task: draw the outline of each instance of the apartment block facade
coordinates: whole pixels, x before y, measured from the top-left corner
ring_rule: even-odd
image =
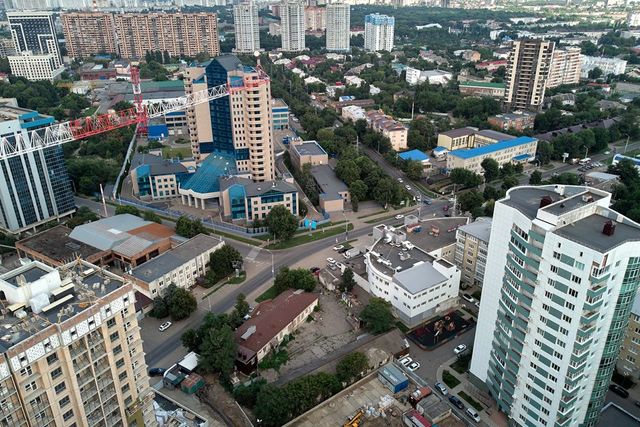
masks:
[[[610,208],[611,193],[582,186],[549,186],[511,188],[503,200],[496,202],[492,225],[477,328],[484,332],[476,336],[470,372],[486,385],[488,392],[497,402],[499,409],[508,416],[513,426],[596,426],[629,320],[630,311],[640,283],[640,226]]]
[[[327,21],[326,8],[322,7],[314,6],[307,6],[305,9],[306,30],[312,32],[324,31],[327,25]]]
[[[640,297],[636,295],[631,311],[631,314],[625,336],[617,363],[617,367],[621,374],[630,376],[636,382],[640,377]]]
[[[549,41],[527,39],[514,41],[508,59],[505,76],[505,90],[504,105],[507,110],[539,110],[543,104],[547,80],[554,48],[554,43]]]
[[[365,50],[374,52],[381,51],[392,51],[394,46],[394,36],[395,18],[390,16],[378,14],[365,15],[365,39],[364,48]]]
[[[346,52],[350,50],[350,5],[341,3],[331,3],[326,6],[326,16],[327,20],[326,31],[326,49],[329,51],[342,52]]]
[[[581,73],[581,77],[588,78],[589,72],[598,67],[603,72],[603,76],[624,74],[626,70],[627,61],[619,58],[599,57],[582,55]]]
[[[135,294],[132,285],[120,277],[89,263],[80,260],[62,267],[57,270],[35,261],[0,276],[0,286],[7,310],[1,321],[4,329],[13,332],[0,338],[0,389],[3,405],[0,424],[10,426],[42,426],[46,425],[67,426],[157,426],[152,404],[154,394],[150,387],[135,307]]]
[[[166,51],[172,56],[186,56],[195,57],[198,53],[205,52],[212,56],[217,56],[220,52],[217,24],[217,14],[208,12],[192,13],[173,12],[175,13],[126,13],[114,15],[114,21],[120,54],[124,58],[144,58],[147,51]]]
[[[454,262],[462,272],[461,281],[465,286],[482,286],[486,264],[489,240],[491,229],[491,219],[480,218],[469,224],[459,227],[456,231],[456,249]]]
[[[296,52],[305,50],[305,31],[306,27],[305,8],[304,3],[294,0],[286,0],[281,6],[281,26],[282,50],[286,52]]]
[[[582,62],[581,49],[577,47],[571,47],[564,49],[554,49],[550,65],[549,74],[547,81],[547,88],[553,88],[562,85],[569,85],[578,84],[580,80]]]
[[[115,32],[114,20],[112,13],[94,12],[74,12],[61,14],[62,27],[69,57],[74,58],[80,58],[87,57],[98,54],[118,54]]]
[[[16,55],[25,52],[29,52],[33,55],[52,55],[53,64],[52,68],[56,69],[62,66],[62,58],[57,39],[53,14],[49,12],[17,11],[19,12],[7,12],[7,18],[16,50]]]
[[[197,160],[201,160],[201,147],[207,147],[203,144],[211,143],[213,139],[211,124],[211,118],[208,103],[200,103],[186,109],[187,124],[191,146],[192,156]],[[204,67],[190,67],[186,69],[183,82],[185,89],[185,95],[189,95],[195,92],[199,92],[208,88]]]
[[[234,19],[235,41],[235,52],[252,53],[260,49],[259,27],[258,20],[258,8],[251,0],[251,2],[234,5],[233,13]]]
[[[29,52],[23,52],[19,54],[7,57],[10,66],[11,74],[17,77],[23,77],[28,80],[33,81],[47,80],[52,81],[56,80],[64,70],[63,66],[56,67],[57,62],[55,54],[44,54],[34,55]]]

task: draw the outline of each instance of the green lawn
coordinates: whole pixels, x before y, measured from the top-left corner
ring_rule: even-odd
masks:
[[[313,232],[341,224],[343,224],[347,221],[343,220],[334,222],[330,222],[319,225],[316,229],[311,232]],[[261,235],[256,237],[258,239],[264,241],[272,241],[273,239],[270,234]],[[301,230],[295,232],[294,236],[307,235],[310,231],[307,229]]]
[[[476,300],[480,301],[481,297],[481,291],[477,290],[479,291],[475,291],[472,295]]]
[[[472,354],[466,354],[458,358],[451,366],[455,371],[461,374],[464,374],[468,370],[471,359]]]
[[[464,400],[478,411],[482,411],[483,409],[482,405],[463,391],[458,392],[458,396]]]
[[[232,285],[239,284],[245,281],[246,279],[246,274],[244,271],[239,273],[241,274],[237,277],[235,277],[235,276],[226,282],[225,283],[225,284]]]
[[[460,384],[460,380],[459,380],[452,374],[447,370],[443,370],[443,382],[451,389],[455,388],[456,386]]]
[[[381,214],[387,212],[387,211],[383,209],[384,210],[382,210],[368,214],[361,216],[357,217],[358,219],[362,219],[370,217]]]
[[[409,328],[400,321],[396,321],[395,325],[401,332],[406,334],[409,330]]]
[[[433,191],[428,189],[427,187],[420,183],[413,181],[414,185],[420,189],[421,191],[425,193],[432,198],[437,198],[440,196],[435,192]]]
[[[319,240],[329,237],[339,235],[345,232],[345,228],[341,226],[327,229],[323,231],[316,231],[311,234],[307,232],[296,236],[289,240],[283,242],[273,243],[266,246],[266,249],[286,249]],[[353,228],[353,224],[349,223],[348,228],[350,232]]]
[[[256,302],[260,302],[271,299],[275,298],[278,294],[276,290],[275,286],[272,286],[256,298]]]
[[[365,223],[369,224],[373,224],[376,223],[390,219],[392,219],[398,214],[393,214],[391,215],[390,215],[378,218],[365,221]]]
[[[274,350],[267,355],[259,364],[259,369],[274,369],[279,372],[279,368],[287,362],[289,358],[287,350],[283,348],[278,350]]]
[[[173,158],[177,157],[188,158],[192,156],[192,152],[190,147],[182,147],[176,148],[166,147],[162,147],[162,153],[164,158]]]

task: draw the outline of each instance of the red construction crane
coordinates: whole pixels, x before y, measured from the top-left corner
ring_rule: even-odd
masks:
[[[139,69],[131,66],[132,81],[135,107],[124,110],[55,124],[48,127],[34,130],[27,133],[26,138],[22,133],[18,133],[0,138],[0,160],[81,139],[119,128],[139,124],[145,130],[148,120],[162,116],[172,112],[180,111],[195,105],[223,97],[229,95],[229,88],[227,84],[217,86],[180,97],[173,100],[154,103],[144,103],[140,88]]]

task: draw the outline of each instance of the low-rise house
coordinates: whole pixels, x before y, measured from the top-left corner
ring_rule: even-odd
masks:
[[[353,105],[349,105],[342,108],[341,116],[345,119],[354,122],[361,119],[366,120],[367,117],[366,112],[363,108]]]
[[[392,148],[396,151],[400,151],[407,148],[408,129],[401,123],[395,120],[389,116],[378,110],[379,111],[368,111],[366,114],[366,119],[370,127],[390,140]]]
[[[318,304],[318,294],[289,289],[285,291],[272,300],[264,301],[256,306],[250,319],[237,328],[234,334],[237,346],[236,363],[242,372],[249,373],[255,370],[259,362],[273,350],[277,348],[287,336],[295,332],[313,311]]]
[[[134,194],[141,199],[150,200],[160,200],[179,196],[178,190],[180,185],[189,175],[189,171],[183,164],[178,161],[163,159],[162,157],[149,154],[144,154],[136,161],[140,164],[132,168],[130,175]]]
[[[447,155],[447,169],[451,170],[457,168],[461,168],[469,170],[475,173],[482,174],[481,162],[487,158],[492,158],[498,162],[501,166],[507,163],[523,163],[532,160],[535,156],[537,145],[537,139],[529,137],[520,137],[504,140],[491,144],[468,149],[461,149],[450,151]]]
[[[316,165],[311,168],[311,173],[319,193],[319,205],[322,211],[327,212],[339,212],[344,211],[344,204],[350,201],[350,193],[347,185],[337,177],[329,165]]]
[[[513,111],[515,112],[495,115],[488,118],[488,122],[489,124],[502,130],[514,130],[520,132],[534,128],[536,113],[525,111]]]
[[[223,247],[224,243],[220,238],[207,235],[199,234],[174,248],[131,270],[127,275],[133,282],[136,290],[151,299],[162,296],[169,285],[173,284],[180,288],[188,289],[196,284],[196,279],[204,275],[210,258],[210,254]]]
[[[366,81],[356,76],[345,76],[345,79],[346,85],[351,85],[355,86],[359,88],[361,85],[366,83]]]
[[[503,140],[514,139],[514,136],[491,130],[479,130],[478,128],[470,127],[465,127],[443,132],[438,135],[438,146],[444,147],[449,151],[466,148],[472,148],[492,144]]]
[[[459,82],[459,90],[462,95],[469,96],[485,96],[495,98],[503,98],[505,93],[505,87],[503,83],[484,82],[465,81],[467,82]]]
[[[476,64],[475,67],[478,70],[487,70],[488,72],[492,72],[497,70],[498,68],[502,67],[506,67],[508,61],[505,59],[502,59],[498,60],[481,62]]]
[[[445,71],[437,70],[430,70],[424,71],[416,69],[411,67],[407,67],[406,72],[406,80],[409,85],[414,85],[426,82],[433,85],[445,85],[453,78],[453,74],[449,72]]]
[[[324,149],[315,141],[293,141],[290,147],[290,156],[292,164],[296,169],[301,170],[305,164],[310,164],[313,166],[317,165],[328,164],[328,155]]]

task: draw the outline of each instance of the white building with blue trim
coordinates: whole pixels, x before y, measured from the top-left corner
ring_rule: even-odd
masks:
[[[493,158],[501,165],[508,163],[519,163],[534,160],[536,152],[538,139],[524,136],[522,137],[500,141],[493,144],[467,149],[461,149],[450,151],[447,156],[447,169],[461,168],[469,170],[479,174],[483,173],[481,165],[482,161],[487,158]]]

